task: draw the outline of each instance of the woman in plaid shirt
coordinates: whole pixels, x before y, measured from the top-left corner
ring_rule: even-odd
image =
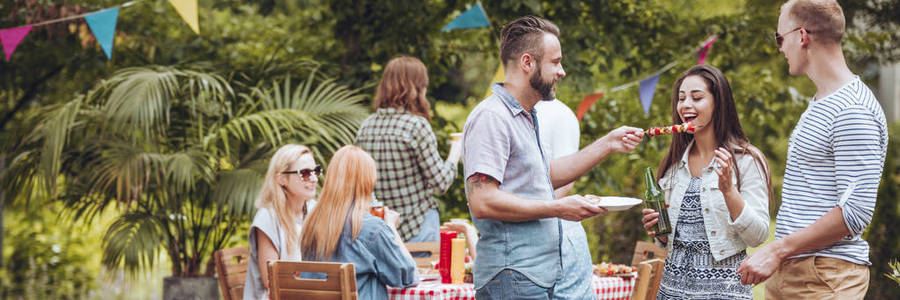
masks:
[[[434,195],[446,192],[457,173],[457,165],[462,151],[460,141],[453,141],[447,159],[443,161],[438,152],[436,139],[429,122],[431,107],[425,96],[428,83],[427,69],[421,61],[414,57],[400,56],[390,60],[385,69],[374,98],[375,113],[369,116],[362,124],[354,143],[372,155],[377,164],[378,178],[375,188],[375,196],[389,208],[398,212],[400,216],[398,231],[405,242],[438,241],[440,223]]]

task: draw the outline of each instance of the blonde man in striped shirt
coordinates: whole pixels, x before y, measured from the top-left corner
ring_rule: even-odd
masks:
[[[793,75],[804,74],[814,82],[818,90],[790,136],[781,205],[776,221],[776,239],[749,256],[738,270],[744,284],[755,284],[766,281],[766,299],[863,299],[869,285],[869,245],[861,236],[871,220],[874,210],[888,142],[886,121],[883,110],[868,87],[847,68],[840,44],[845,25],[842,9],[834,0],[791,0],[782,6],[775,37]]]

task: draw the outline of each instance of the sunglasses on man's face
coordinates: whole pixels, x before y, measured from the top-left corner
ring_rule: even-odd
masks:
[[[804,28],[798,27],[784,34],[779,34],[777,31],[773,33],[778,47],[780,48],[782,45],[784,41],[784,36],[797,31]],[[806,34],[812,33],[808,30],[804,30],[808,33]]]
[[[300,175],[303,180],[309,180],[311,175],[315,176],[319,176],[322,172],[322,167],[319,165],[317,165],[312,169],[307,168],[294,171],[286,171],[281,173],[284,174],[296,174]]]

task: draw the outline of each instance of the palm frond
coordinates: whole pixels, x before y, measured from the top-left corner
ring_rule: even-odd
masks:
[[[44,141],[41,151],[40,167],[40,172],[44,178],[45,187],[50,195],[55,195],[56,191],[57,181],[61,165],[63,148],[66,146],[67,138],[81,106],[83,97],[75,97],[77,98],[61,106],[50,113],[44,125],[42,134]]]
[[[139,198],[147,188],[164,186],[165,173],[158,170],[166,170],[171,158],[163,153],[148,152],[124,142],[109,141],[99,145],[94,151],[100,155],[93,156],[93,160],[86,164],[96,167],[82,171],[87,172],[86,178],[88,182],[89,194],[108,195],[121,202],[129,202]]]
[[[233,90],[225,79],[215,74],[192,70],[183,70],[170,67],[156,66],[154,67],[139,67],[123,69],[117,72],[108,80],[103,81],[98,90],[109,90],[108,96],[103,103],[103,109],[116,126],[130,125],[131,130],[139,130],[145,132],[152,130],[160,131],[169,119],[169,108],[173,99],[196,102],[211,100],[220,101],[229,95],[233,94]],[[107,93],[97,93],[102,97]]]
[[[214,143],[222,143],[226,154],[231,152],[229,144],[232,140],[247,143],[253,143],[260,139],[273,147],[282,144],[286,133],[292,136],[309,136],[323,133],[325,126],[305,112],[297,110],[282,109],[262,111],[238,117],[230,120],[225,124],[202,139],[204,149],[208,149]]]
[[[139,271],[148,269],[154,265],[157,256],[161,248],[161,241],[166,241],[166,237],[162,232],[160,223],[156,217],[148,213],[142,212],[131,212],[119,216],[108,228],[104,235],[102,248],[103,252],[101,261],[106,268],[113,269],[121,267],[133,274],[137,274]]]
[[[202,179],[212,179],[215,173],[210,163],[210,157],[206,152],[189,150],[166,155],[166,172],[167,182],[171,183],[171,187],[174,193],[179,194],[189,193],[196,184],[197,180]]]
[[[303,143],[315,148],[321,147],[328,152],[332,152],[343,145],[352,143],[359,125],[368,113],[367,108],[361,104],[366,98],[358,91],[339,84],[333,79],[325,79],[318,82],[315,70],[308,77],[297,86],[292,86],[292,81],[290,77],[272,83],[270,88],[266,89],[254,88],[250,94],[243,94],[242,97],[266,110],[282,110],[286,109],[302,111],[309,114],[310,118],[325,127],[314,127],[312,122],[301,124],[316,134],[297,136]]]
[[[228,209],[231,214],[238,215],[250,215],[254,209],[254,203],[263,181],[265,174],[265,170],[260,170],[249,168],[244,168],[221,172],[219,175],[217,181],[211,195],[212,199]]]
[[[23,201],[26,206],[31,205],[31,200],[36,199],[46,200],[47,190],[43,189],[47,185],[43,183],[45,176],[39,175],[38,170],[35,166],[39,165],[39,159],[40,153],[36,150],[26,150],[19,153],[11,159],[9,166],[6,167],[0,177],[3,188],[2,192],[6,193],[6,197],[13,203]]]

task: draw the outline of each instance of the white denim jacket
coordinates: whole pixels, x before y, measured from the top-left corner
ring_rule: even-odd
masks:
[[[769,216],[768,209],[769,197],[764,168],[749,154],[744,155],[736,153],[734,160],[741,175],[741,183],[739,190],[745,205],[738,218],[732,221],[723,194],[718,187],[718,176],[713,168],[716,164],[713,159],[708,167],[702,169],[700,201],[706,233],[714,260],[719,261],[729,257],[749,247],[757,247],[768,238]],[[689,170],[688,158],[693,141],[687,147],[681,161],[672,166],[658,182],[669,205],[668,211],[673,233],[669,235],[666,247],[670,254],[674,234],[678,229],[677,224],[683,199],[692,177]],[[737,177],[732,174],[732,182],[737,185]]]

